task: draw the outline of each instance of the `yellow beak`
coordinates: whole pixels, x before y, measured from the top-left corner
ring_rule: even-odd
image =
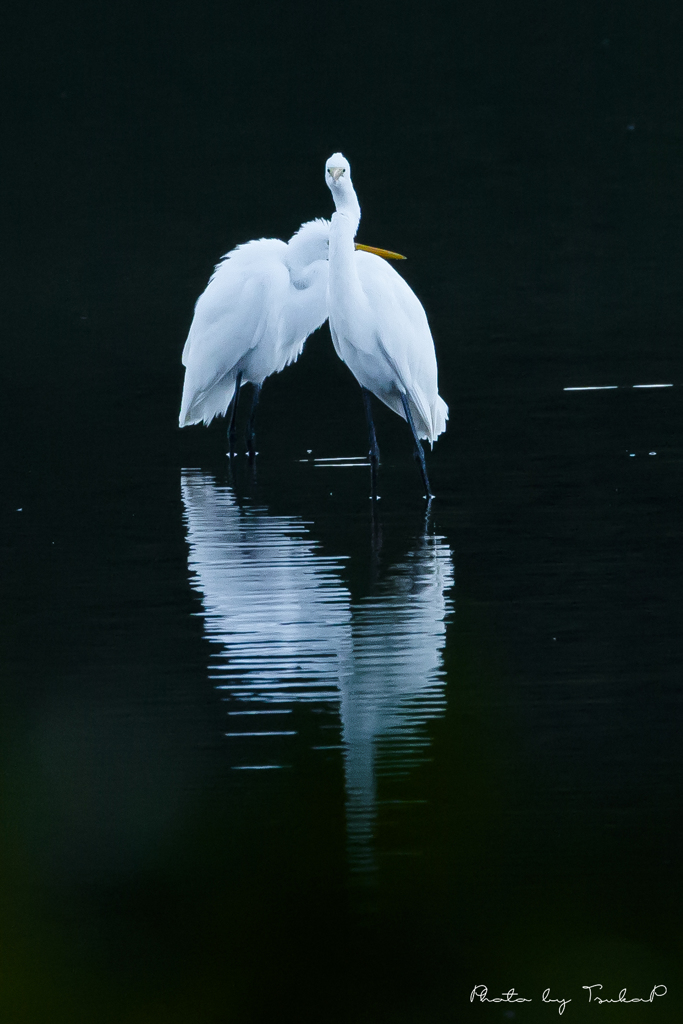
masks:
[[[355,243],[355,249],[372,253],[386,259],[401,260],[406,259],[406,257],[395,252],[358,243]]]

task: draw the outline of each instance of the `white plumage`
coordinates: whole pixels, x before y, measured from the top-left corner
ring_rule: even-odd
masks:
[[[349,162],[338,152],[327,160],[325,176],[337,209],[331,218],[329,254],[328,313],[332,338],[336,352],[347,365],[363,389],[372,393],[399,415],[408,420],[413,430],[427,492],[431,497],[420,439],[426,439],[432,444],[445,429],[449,409],[438,393],[436,354],[424,308],[404,279],[384,260],[370,253],[356,250],[354,242],[360,219],[360,208],[352,182]],[[368,397],[366,401],[371,437],[371,461],[375,472],[379,457],[371,417]]]
[[[323,324],[327,316],[327,287],[329,222],[319,219],[304,224],[288,243],[275,239],[259,239],[239,246],[227,254],[217,266],[205,290],[198,299],[182,358],[186,368],[179,423],[181,427],[200,422],[207,424],[216,416],[225,415],[236,390],[236,382],[252,382],[258,388],[269,375],[280,371],[300,355],[307,337]]]
[[[406,419],[400,396],[402,392],[407,395],[419,437],[433,443],[446,428],[449,408],[438,393],[437,366],[433,341],[424,309],[409,285],[384,259],[363,251],[355,251],[353,259],[363,295],[357,295],[353,318],[345,316],[345,323],[352,328],[338,330],[339,306],[336,296],[334,304],[330,300],[330,325],[336,350],[362,386],[366,387],[398,415]],[[338,279],[334,273],[329,288],[332,295]]]

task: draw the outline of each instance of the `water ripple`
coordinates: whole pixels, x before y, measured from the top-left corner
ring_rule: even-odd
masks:
[[[344,558],[326,555],[300,518],[270,515],[265,508],[239,506],[230,487],[218,487],[212,477],[197,471],[182,471],[182,491],[188,539],[190,579],[203,601],[205,634],[213,647],[208,674],[229,703],[230,731],[226,732],[234,769],[283,768],[295,761],[297,744],[326,757],[343,756],[346,796],[347,843],[350,866],[356,873],[375,871],[378,807],[385,816],[409,805],[403,799],[379,799],[378,790],[386,779],[401,780],[429,758],[430,742],[426,724],[443,714],[446,704],[442,657],[453,576],[451,552],[443,537],[423,536],[367,597],[354,602],[342,578]],[[282,729],[272,715],[298,710],[310,709],[305,729]],[[330,742],[330,715],[334,716],[340,742]],[[391,847],[383,853],[406,853]]]

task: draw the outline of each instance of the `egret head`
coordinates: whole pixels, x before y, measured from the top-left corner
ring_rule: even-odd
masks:
[[[354,223],[354,234],[357,229],[361,212],[351,178],[350,165],[341,153],[335,153],[326,161],[325,180],[332,194],[337,212],[343,215]]]
[[[326,161],[326,181],[333,194],[333,195],[340,194],[352,188],[350,166],[348,162],[341,153],[335,153]]]

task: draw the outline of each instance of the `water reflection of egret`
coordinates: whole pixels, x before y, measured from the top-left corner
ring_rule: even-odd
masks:
[[[347,832],[351,867],[361,871],[374,867],[378,787],[390,777],[395,793],[397,781],[427,756],[429,741],[424,723],[440,715],[446,705],[441,660],[452,579],[451,552],[442,537],[424,537],[378,586],[373,594],[354,602],[342,580],[343,558],[325,555],[303,521],[295,517],[272,516],[262,507],[239,507],[230,488],[217,486],[209,475],[185,470],[182,480],[192,583],[202,596],[206,637],[214,645],[209,676],[228,698],[228,735],[235,768],[277,768],[290,764],[297,746],[304,742],[292,722],[303,702],[310,711],[325,711],[340,717],[347,800]],[[322,752],[339,747],[329,726],[338,731],[339,725],[327,715],[316,715],[318,728],[307,741],[309,748]]]
[[[377,786],[383,778],[404,776],[428,756],[429,738],[423,725],[445,711],[446,699],[441,665],[450,600],[447,593],[453,581],[451,552],[443,538],[424,538],[379,586],[376,593],[360,601],[353,609],[353,642],[351,666],[341,685],[341,714],[344,745],[350,843],[356,845],[354,860],[367,858],[367,841],[374,826]]]

